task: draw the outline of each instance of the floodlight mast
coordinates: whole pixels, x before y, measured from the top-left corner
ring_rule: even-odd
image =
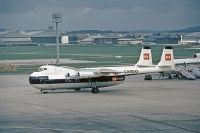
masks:
[[[62,22],[62,18],[60,13],[52,13],[52,22],[56,24],[56,63],[57,65],[60,61],[59,60],[59,43],[58,30],[58,23]]]

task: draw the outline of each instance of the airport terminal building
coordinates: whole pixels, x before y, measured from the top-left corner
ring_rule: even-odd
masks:
[[[55,31],[51,30],[40,30],[34,31],[35,30],[31,31],[9,31],[1,32],[0,35],[0,46],[25,46],[42,45],[55,44],[56,42],[56,35]],[[69,37],[65,35],[59,35],[59,42],[63,44],[68,44],[69,42]]]
[[[31,39],[31,37],[27,35],[22,33],[23,32],[15,31],[6,31],[8,32],[4,32],[0,34],[0,46],[16,46],[21,45],[19,46],[28,45],[34,45],[34,44]]]
[[[200,32],[192,32],[194,33],[190,33],[183,36],[182,34],[181,37],[181,38],[179,42],[177,43],[182,44],[200,44]]]

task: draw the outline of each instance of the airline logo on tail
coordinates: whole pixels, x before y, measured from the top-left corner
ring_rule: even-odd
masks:
[[[143,54],[144,60],[149,60],[149,53],[145,53]]]
[[[165,59],[166,61],[170,61],[171,59],[171,54],[165,54]]]

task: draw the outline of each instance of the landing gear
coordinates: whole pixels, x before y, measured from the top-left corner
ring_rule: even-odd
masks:
[[[99,91],[98,87],[93,87],[91,90],[92,93],[98,93]]]
[[[77,91],[80,91],[82,89],[80,88],[77,88],[73,90]]]
[[[146,74],[144,80],[152,80],[152,75],[148,74],[147,76]]]
[[[48,93],[49,92],[42,90],[44,89],[40,89],[40,92],[44,94]]]

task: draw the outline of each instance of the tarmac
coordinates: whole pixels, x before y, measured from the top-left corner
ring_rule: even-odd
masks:
[[[19,133],[23,132],[34,133],[48,132],[49,133],[92,133],[122,133],[120,132],[141,133],[157,132],[160,133],[200,133],[200,84],[199,80],[190,81],[186,80],[160,80],[144,81],[144,76],[142,75],[128,77],[124,83],[119,85],[100,89],[99,94],[92,94],[89,89],[84,89],[79,92],[73,90],[69,90],[50,92],[46,94],[41,94],[40,91],[30,86],[28,82],[28,75],[0,75],[0,133]]]

